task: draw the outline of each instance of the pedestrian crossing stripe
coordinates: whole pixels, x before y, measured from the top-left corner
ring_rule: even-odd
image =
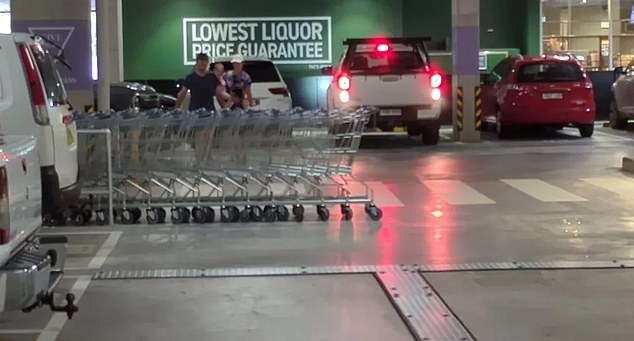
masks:
[[[634,179],[629,178],[625,177],[594,177],[592,178],[586,178],[580,179],[583,181],[592,185],[603,189],[616,194],[622,197],[630,198],[634,198]]]
[[[583,202],[588,200],[586,199],[564,190],[560,188],[538,179],[502,179],[501,181],[506,184],[542,202]]]

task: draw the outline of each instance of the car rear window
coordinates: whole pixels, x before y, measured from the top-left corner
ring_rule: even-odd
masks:
[[[62,78],[57,69],[55,61],[48,51],[38,44],[31,45],[31,50],[34,56],[43,81],[47,97],[51,105],[62,105],[67,103],[67,93],[64,86]]]
[[[244,65],[244,69],[250,76],[253,82],[257,83],[268,82],[279,82],[280,78],[276,68],[272,62],[268,61],[245,61]],[[232,64],[228,62],[223,62],[224,68],[225,66],[225,71],[232,70],[233,68]]]
[[[541,63],[537,63],[524,65],[520,67],[518,74],[518,81],[523,83],[546,82],[574,82],[583,80],[583,74],[579,66],[574,63],[552,62],[545,62]]]
[[[378,52],[376,44],[361,44],[354,46],[347,62],[349,71],[403,71],[419,69],[424,67],[425,63],[418,50],[414,44],[388,44],[389,48],[388,52]]]

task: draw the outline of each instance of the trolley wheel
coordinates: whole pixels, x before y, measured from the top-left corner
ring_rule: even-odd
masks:
[[[115,208],[113,209],[113,213],[114,221],[117,223],[121,223],[121,220],[123,209],[119,208]]]
[[[122,224],[129,225],[134,224],[135,221],[133,212],[129,209],[126,209],[121,212],[121,220]]]
[[[136,207],[129,210],[131,211],[133,218],[133,223],[135,223],[135,224],[139,222],[142,215],[142,212],[140,208]]]
[[[352,209],[351,208],[349,204],[343,204],[341,205],[341,209],[342,219],[345,221],[349,221],[352,219],[353,215]]]
[[[374,204],[367,204],[365,207],[365,211],[368,216],[374,221],[379,221],[382,217],[383,214],[381,209],[379,208]]]
[[[82,208],[81,213],[84,217],[85,221],[88,222],[92,219],[93,215],[92,209],[88,208]]]
[[[58,214],[46,214],[43,218],[43,224],[49,227],[53,227],[61,225],[63,218]]]
[[[156,208],[158,213],[159,221],[159,223],[163,224],[167,221],[166,220],[167,213],[165,209],[161,207],[157,208]]]
[[[231,208],[229,207],[221,207],[220,210],[220,221],[223,223],[228,223],[233,221],[233,212]]]
[[[275,222],[277,218],[277,209],[275,206],[271,205],[267,205],[264,209],[263,214],[263,221],[268,222]]]
[[[191,214],[192,212],[193,221],[198,224],[204,224],[206,221],[206,215],[202,208],[198,207],[193,207]]]
[[[202,209],[204,213],[205,219],[205,223],[214,223],[215,219],[215,212],[213,208],[211,207],[203,207]]]
[[[250,221],[252,215],[253,209],[251,206],[247,206],[240,212],[239,217],[240,222],[241,222],[245,223]]]
[[[250,221],[255,222],[261,222],[263,219],[263,211],[261,207],[257,206],[253,206],[251,207],[250,216]]]
[[[107,225],[108,223],[108,218],[106,215],[105,210],[101,209],[99,209],[95,211],[95,218],[96,224],[100,226]]]
[[[297,222],[302,222],[304,219],[304,215],[305,211],[303,205],[299,204],[297,204],[293,206],[292,211],[294,216],[294,220]]]
[[[161,217],[159,212],[159,208],[148,208],[146,211],[146,219],[147,223],[152,225],[161,223]]]
[[[233,206],[230,207],[230,208],[232,212],[232,218],[231,222],[234,223],[236,223],[240,221],[240,211],[237,207]]]
[[[329,208],[324,205],[318,205],[317,208],[317,213],[321,221],[328,221],[330,216]]]
[[[277,220],[283,222],[284,222],[288,221],[290,217],[290,213],[287,207],[285,206],[277,206],[276,214],[277,216]]]
[[[171,209],[171,220],[173,224],[184,224],[189,222],[190,214],[189,210],[187,208],[183,207],[177,207]]]
[[[74,226],[82,226],[86,224],[86,218],[83,212],[79,211],[77,211],[72,217],[72,222]]]

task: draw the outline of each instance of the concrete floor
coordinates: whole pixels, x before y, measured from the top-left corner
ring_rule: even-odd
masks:
[[[222,334],[221,326],[189,332],[181,321],[196,312],[178,290],[182,287],[188,293],[210,292],[208,299],[198,295],[201,307],[228,302],[223,293],[232,293],[237,311],[254,302],[252,298],[230,290],[234,285],[270,299],[283,299],[287,307],[276,307],[277,311],[296,311],[297,318],[291,320],[293,334],[304,327],[325,339],[365,339],[352,336],[362,332],[352,323],[350,329],[311,329],[318,325],[332,325],[336,319],[325,305],[299,313],[291,304],[308,298],[333,304],[332,311],[354,311],[361,300],[380,315],[361,316],[357,322],[378,334],[394,332],[394,340],[404,329],[395,325],[394,311],[377,284],[353,279],[353,287],[360,286],[359,294],[349,301],[345,287],[335,291],[328,283],[340,283],[339,277],[314,277],[316,287],[310,287],[298,277],[227,280],[208,279],[128,281],[90,281],[89,276],[100,270],[238,268],[333,265],[454,264],[523,261],[568,261],[589,262],[634,259],[634,218],[630,201],[634,198],[634,178],[619,172],[620,158],[631,152],[634,133],[598,129],[594,139],[581,139],[574,130],[521,135],[508,141],[497,141],[488,133],[482,143],[471,145],[447,142],[430,149],[406,139],[367,138],[355,164],[354,174],[377,190],[377,202],[385,211],[381,223],[370,222],[359,208],[352,222],[341,222],[337,210],[333,208],[330,223],[318,222],[311,207],[304,223],[252,224],[193,226],[135,226],[59,228],[48,233],[71,233],[68,286],[83,294],[77,319],[68,323],[42,310],[33,315],[12,314],[0,317],[0,340],[74,341],[103,338],[141,340],[141,330],[168,329],[174,338],[189,335],[218,339],[243,339],[237,334]],[[561,297],[552,319],[563,321],[551,335],[575,335],[569,320],[579,319],[595,329],[592,339],[620,340],[628,326],[616,322],[606,327],[601,321],[617,321],[625,312],[611,306],[619,303],[606,292],[590,296],[583,290],[572,290],[566,295],[557,294],[570,283],[590,281],[593,272],[584,269],[579,277],[540,281],[542,290],[524,282],[527,272],[480,273],[472,275],[479,281],[446,273],[431,278],[435,288],[478,340],[492,340],[517,330],[519,340],[540,336],[541,321],[522,328],[508,327],[521,323],[506,314],[522,314],[522,308],[533,309],[542,296],[544,307],[551,303],[547,297]],[[525,289],[531,294],[515,296],[514,307],[502,306],[488,317],[473,317],[473,307],[489,305],[494,291],[502,287],[508,298]],[[628,269],[600,274],[611,290],[626,292]],[[579,302],[584,300],[597,301],[596,309],[584,311]],[[586,315],[563,316],[567,306],[582,310]],[[254,333],[267,338],[277,331],[264,326]],[[212,321],[222,321],[228,317],[220,310],[214,310]],[[480,298],[466,297],[477,289],[489,293]],[[142,319],[121,313],[129,309]],[[250,320],[236,321],[248,329]],[[491,327],[501,330],[499,334],[490,334]],[[299,322],[308,317],[314,325]],[[114,328],[104,329],[100,321]],[[488,284],[478,288],[473,282]]]

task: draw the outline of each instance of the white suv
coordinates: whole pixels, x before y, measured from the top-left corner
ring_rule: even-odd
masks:
[[[38,39],[26,34],[0,34],[0,134],[33,136],[37,138],[38,152],[41,173],[43,200],[43,212],[46,216],[55,215],[79,198],[80,187],[78,181],[77,136],[76,127],[69,106],[67,94],[61,77],[56,66],[56,61]]]
[[[379,112],[370,119],[369,128],[385,132],[392,130],[396,127],[406,127],[409,135],[422,135],[423,144],[432,145],[438,144],[441,108],[442,106],[444,78],[441,72],[432,68],[430,64],[424,38],[366,38],[345,40],[346,52],[335,70],[331,67],[323,69],[325,74],[333,76],[327,95],[328,109],[334,109],[363,106],[372,106],[380,108]]]

